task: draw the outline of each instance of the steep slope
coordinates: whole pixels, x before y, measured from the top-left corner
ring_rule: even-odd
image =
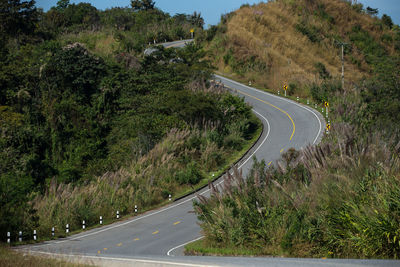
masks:
[[[323,79],[327,77],[339,78],[341,73],[341,49],[337,42],[344,42],[349,44],[345,50],[345,61],[346,77],[349,84],[369,75],[374,63],[374,57],[393,54],[399,51],[399,29],[395,26],[392,30],[390,21],[381,20],[374,16],[369,15],[360,4],[352,4],[348,1],[338,0],[301,0],[297,1],[283,0],[278,0],[251,6],[245,5],[235,12],[224,16],[215,36],[208,46],[215,64],[221,72],[234,74],[240,78],[254,81],[261,86],[272,89],[277,89],[288,83],[293,83],[292,92],[301,96],[309,94],[309,90],[303,86],[314,82],[318,83]]]

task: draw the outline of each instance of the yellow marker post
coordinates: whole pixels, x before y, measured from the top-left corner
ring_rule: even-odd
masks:
[[[328,123],[326,126],[326,131],[328,134],[331,128],[331,124]]]
[[[326,118],[328,118],[329,110],[328,112],[329,108],[329,102],[325,101],[324,104],[324,105],[326,108]]]
[[[287,93],[286,93],[288,89],[288,86],[286,85],[285,84],[283,88],[285,93],[285,98],[287,95]]]
[[[191,35],[192,40],[194,37],[194,30],[193,27],[190,31]]]

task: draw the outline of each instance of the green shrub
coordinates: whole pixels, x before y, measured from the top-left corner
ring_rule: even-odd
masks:
[[[194,185],[200,182],[203,178],[198,166],[196,162],[192,162],[187,165],[185,169],[181,171],[178,171],[176,175],[176,179],[181,185],[185,184],[190,185]]]

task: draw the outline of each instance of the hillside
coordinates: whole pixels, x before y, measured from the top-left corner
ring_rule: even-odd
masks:
[[[216,85],[208,83],[212,69],[208,61],[202,60],[204,52],[201,46],[193,44],[183,49],[159,49],[149,57],[143,53],[149,42],[161,42],[190,37],[190,28],[202,32],[204,21],[199,14],[180,14],[172,16],[155,7],[153,1],[132,1],[132,7],[99,10],[87,3],[74,4],[67,0],[61,0],[47,12],[37,9],[34,1],[8,0],[0,3],[0,143],[0,241],[5,241],[7,232],[11,233],[11,242],[16,242],[19,230],[23,232],[23,240],[32,240],[34,228],[40,239],[51,238],[51,228],[55,227],[55,236],[65,236],[65,226],[69,223],[71,232],[81,229],[83,220],[88,228],[98,225],[100,215],[107,224],[115,219],[117,210],[123,216],[134,213],[136,204],[140,213],[169,202],[170,196],[176,198],[208,183],[209,179],[225,170],[250,146],[260,131],[258,121],[244,101]]]
[[[386,16],[384,20],[380,20],[363,9],[361,4],[352,4],[348,1],[336,0],[302,0],[296,1],[278,0],[252,6],[244,5],[238,10],[224,16],[218,29],[214,29],[217,34],[208,45],[211,55],[220,72],[233,74],[241,79],[254,81],[262,87],[277,90],[285,84],[291,83],[298,86],[293,86],[291,93],[303,96],[309,95],[310,91],[306,85],[313,83],[319,83],[328,75],[340,79],[341,71],[341,49],[337,42],[344,42],[349,44],[345,50],[345,68],[346,84],[348,89],[356,82],[365,77],[370,77],[375,58],[385,55],[392,55],[400,51],[400,30],[397,26],[393,27],[390,18]]]
[[[400,30],[387,15],[379,19],[373,15],[378,12],[372,8],[339,0],[305,0],[293,1],[277,0],[269,3],[243,7],[235,12],[223,17],[221,24],[207,32],[208,48],[220,72],[229,73],[239,80],[252,81],[258,87],[275,92],[284,84],[289,83],[289,94],[308,97],[316,103],[330,101],[329,119],[332,127],[318,146],[299,150],[289,149],[275,165],[267,167],[265,161],[255,162],[251,174],[244,178],[239,172],[227,176],[223,193],[216,190],[209,199],[201,198],[194,206],[206,238],[186,247],[188,255],[271,255],[291,257],[340,258],[377,258],[400,259],[400,90]],[[340,67],[339,48],[334,45],[335,40],[348,43],[345,53],[346,83],[343,89],[339,79]]]

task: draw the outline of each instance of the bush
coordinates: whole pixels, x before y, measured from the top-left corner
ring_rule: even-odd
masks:
[[[201,173],[200,172],[196,162],[192,162],[188,164],[184,170],[177,172],[176,176],[176,180],[182,185],[185,184],[190,185],[194,185],[200,182],[203,178]]]
[[[313,99],[321,103],[330,99],[335,95],[335,93],[339,92],[342,90],[342,86],[340,81],[338,80],[328,80],[319,85],[315,84],[316,83],[312,84],[310,89]]]
[[[316,70],[319,75],[320,78],[324,80],[329,79],[331,78],[331,74],[328,71],[323,63],[319,62],[314,65]]]
[[[297,31],[308,37],[309,40],[314,43],[318,43],[322,41],[322,37],[321,37],[319,29],[314,26],[315,25],[309,26],[304,22],[295,25]]]

